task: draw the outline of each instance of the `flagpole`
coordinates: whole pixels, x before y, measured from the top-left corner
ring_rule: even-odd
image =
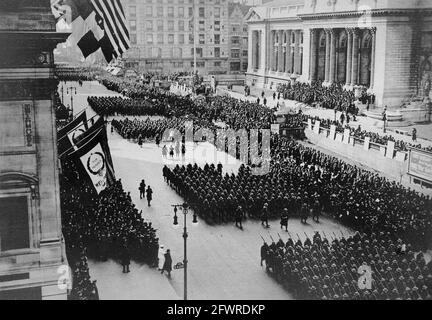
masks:
[[[196,43],[197,39],[196,34],[196,9],[195,0],[193,0],[193,28],[194,46],[194,76],[196,75],[197,69],[197,64],[196,47]]]

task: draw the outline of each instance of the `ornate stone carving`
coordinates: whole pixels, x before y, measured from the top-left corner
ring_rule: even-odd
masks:
[[[28,147],[32,146],[33,142],[32,124],[31,115],[31,105],[29,104],[25,104],[23,105],[24,113],[24,118],[25,132],[26,142]]]
[[[45,99],[49,100],[51,99],[51,95],[57,87],[59,81],[52,79],[44,79],[42,80],[26,80],[4,81],[0,81],[0,101],[19,100]]]

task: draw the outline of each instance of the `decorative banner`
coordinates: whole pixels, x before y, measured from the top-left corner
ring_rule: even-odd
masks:
[[[432,153],[423,151],[416,149],[411,149],[409,155],[408,174],[425,180],[432,183]]]
[[[329,138],[332,140],[336,139],[335,138],[336,131],[336,127],[335,125],[331,125],[330,128],[330,134]]]
[[[84,126],[85,130],[89,129],[88,128],[87,123],[87,116],[85,111],[84,111],[74,119],[74,120],[58,131],[57,136],[59,141],[61,141],[59,140],[68,134],[66,133],[68,133],[79,126]]]
[[[95,135],[88,139],[86,143],[76,151],[69,155],[74,158],[77,162],[83,164],[79,166],[88,176],[98,194],[115,181],[115,177],[110,150],[108,144],[105,125]]]
[[[275,134],[279,134],[280,132],[280,124],[271,124],[271,132]]]
[[[58,149],[58,153],[59,157],[61,157],[73,150],[74,142],[73,142],[77,137],[88,129],[86,112],[84,111],[71,122],[63,128],[58,131],[58,143],[57,141]]]
[[[345,144],[349,144],[350,136],[350,131],[349,129],[345,129],[344,132],[343,139],[343,143]]]
[[[386,156],[388,158],[393,159],[394,152],[395,146],[395,142],[392,141],[388,141],[387,145]]]
[[[83,156],[80,159],[97,192],[98,194],[106,188],[108,184],[107,177],[107,170],[106,157],[99,142],[96,146]]]
[[[366,150],[369,150],[370,144],[370,137],[365,137],[363,148]]]
[[[318,121],[315,121],[314,128],[314,133],[319,134],[320,130],[320,121],[316,120]]]

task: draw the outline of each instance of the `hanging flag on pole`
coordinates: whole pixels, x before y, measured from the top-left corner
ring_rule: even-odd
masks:
[[[108,64],[114,59],[119,57],[130,48],[130,37],[123,8],[119,0],[57,0],[53,5],[53,11],[58,13],[60,17],[66,17],[67,22],[72,24],[72,37],[82,52],[85,58],[100,49],[103,53]],[[68,11],[63,7],[69,7],[69,15],[61,14]]]
[[[75,160],[78,166],[81,170],[79,171],[84,171],[98,194],[114,183],[115,179],[115,175],[111,156],[107,138],[106,129],[104,125],[95,135],[76,151],[71,154],[70,158]]]
[[[73,142],[78,136],[82,134],[88,129],[87,118],[86,112],[83,112],[63,128],[59,130],[57,134],[58,154],[60,156],[68,150],[73,147]]]

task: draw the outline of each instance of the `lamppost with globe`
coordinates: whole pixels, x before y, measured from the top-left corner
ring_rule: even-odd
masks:
[[[179,225],[178,220],[177,211],[179,210],[183,212],[184,218],[183,238],[184,240],[184,258],[182,267],[184,268],[184,300],[187,300],[187,267],[188,263],[187,258],[187,240],[188,236],[187,229],[187,215],[189,210],[189,206],[187,203],[172,205],[174,208],[174,219],[173,224],[175,228]],[[193,217],[193,221],[191,222],[195,225],[198,223],[197,216],[194,212]]]

